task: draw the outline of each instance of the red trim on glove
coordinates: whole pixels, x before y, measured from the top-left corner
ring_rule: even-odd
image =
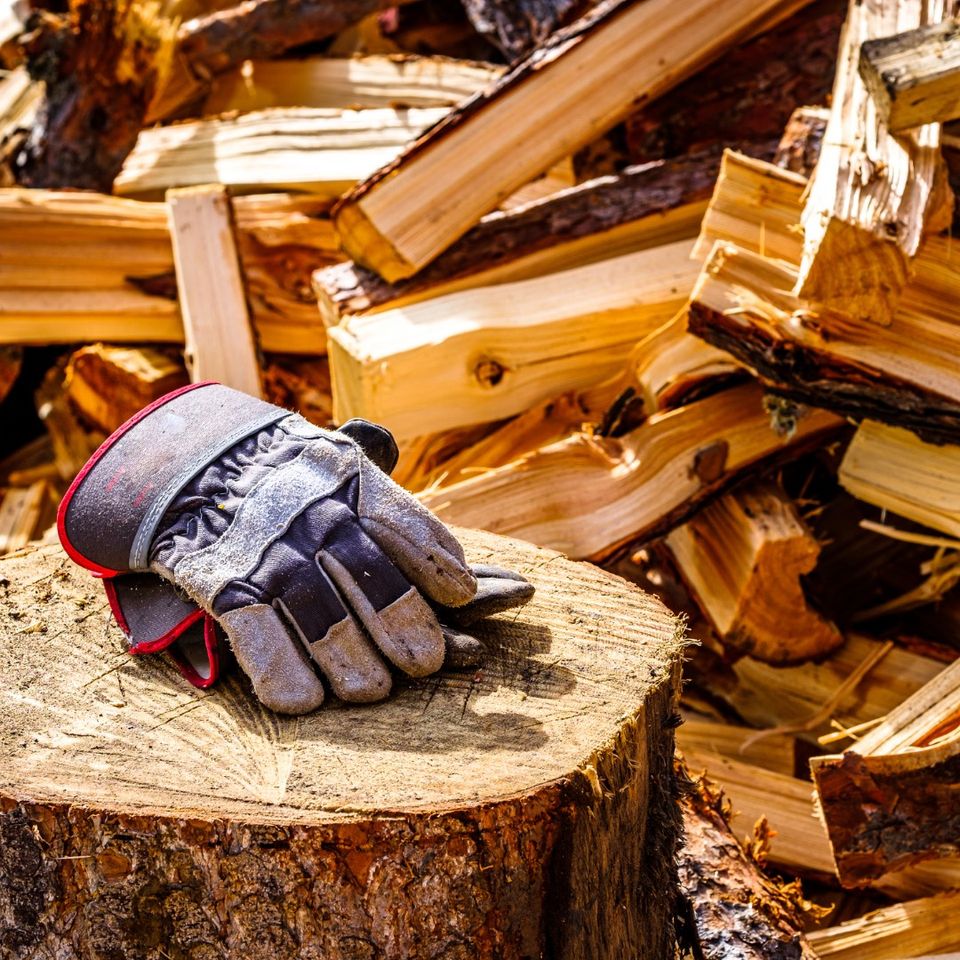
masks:
[[[168,653],[183,676],[192,685],[200,689],[206,689],[212,686],[219,678],[220,671],[219,656],[219,639],[216,632],[216,623],[213,618],[208,615],[204,615],[204,643],[209,665],[209,677],[202,677],[194,668],[175,645],[168,648]]]
[[[131,644],[129,651],[133,655],[150,654],[165,650],[180,636],[203,616],[204,612],[199,607],[163,635],[157,638],[133,643],[134,638],[122,610],[115,586],[112,582],[112,578],[104,578],[104,586],[112,613],[118,625]]]
[[[104,567],[84,557],[70,542],[66,532],[66,514],[73,495],[82,482],[97,463],[119,439],[126,432],[155,410],[183,394],[198,388],[210,385],[216,385],[216,381],[206,381],[194,384],[189,384],[168,393],[141,410],[118,428],[101,444],[74,479],[60,503],[57,516],[57,529],[60,541],[65,551],[74,562],[100,576],[111,577],[121,572]]]

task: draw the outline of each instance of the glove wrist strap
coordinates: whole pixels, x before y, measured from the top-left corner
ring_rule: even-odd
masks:
[[[60,505],[57,522],[61,540],[68,554],[79,564],[101,575],[148,569],[148,550],[162,517],[181,489],[200,471],[246,437],[290,415],[288,411],[218,384],[206,383],[184,387],[159,399],[115,431],[99,448],[74,481]]]

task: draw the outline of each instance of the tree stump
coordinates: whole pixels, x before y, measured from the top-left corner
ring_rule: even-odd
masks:
[[[481,670],[404,682],[384,705],[359,707],[333,703],[304,718],[281,717],[258,707],[242,677],[230,676],[207,694],[189,689],[164,657],[129,658],[98,584],[54,546],[28,548],[0,561],[0,949],[3,958],[138,960],[433,958],[664,958],[673,955],[674,855],[679,816],[671,767],[682,638],[677,622],[658,601],[609,573],[515,541],[463,531],[462,539],[473,562],[498,562],[526,574],[538,590],[528,607],[489,621],[478,630],[491,652]]]

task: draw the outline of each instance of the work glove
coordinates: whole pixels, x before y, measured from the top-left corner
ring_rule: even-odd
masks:
[[[442,667],[448,643],[456,661],[476,654],[476,641],[462,631],[471,619],[523,604],[534,591],[522,577],[496,568],[469,568],[457,539],[428,511],[392,481],[373,460],[390,469],[397,455],[391,436],[382,428],[357,420],[338,431],[321,430],[295,414],[217,384],[199,384],[173,392],[144,410],[109,438],[79,474],[61,504],[58,521],[61,540],[71,558],[105,578],[112,608],[135,653],[171,649],[186,677],[202,687],[216,679],[218,623],[261,702],[279,712],[298,714],[315,709],[324,699],[323,675],[336,695],[349,702],[372,702],[386,697],[393,683],[388,664],[411,676],[426,676]]]

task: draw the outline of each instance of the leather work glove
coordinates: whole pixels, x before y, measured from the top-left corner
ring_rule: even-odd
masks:
[[[522,577],[494,567],[470,569],[454,536],[372,461],[392,469],[397,451],[388,430],[357,420],[336,431],[318,429],[300,416],[221,385],[195,384],[167,395],[127,422],[100,447],[72,484],[59,508],[58,526],[63,547],[74,560],[104,578],[114,613],[137,653],[173,649],[182,672],[199,687],[217,678],[216,629],[209,616],[222,628],[261,702],[275,711],[297,714],[314,710],[324,699],[323,675],[336,695],[349,702],[372,702],[388,696],[392,682],[389,665],[418,678],[442,667],[448,643],[457,659],[469,658],[476,642],[458,630],[470,620],[525,603],[534,590]]]

